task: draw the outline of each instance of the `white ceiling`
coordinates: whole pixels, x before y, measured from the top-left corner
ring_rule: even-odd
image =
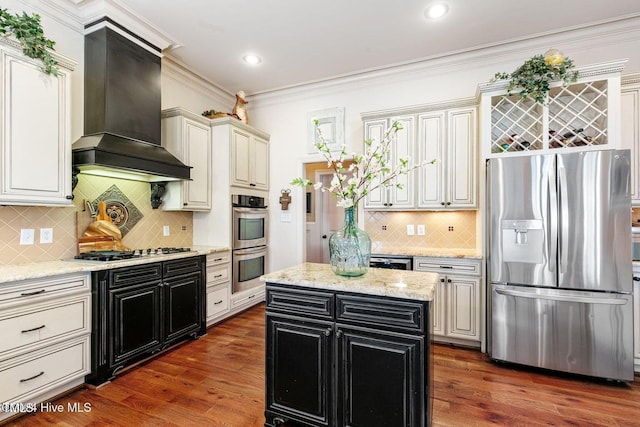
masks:
[[[444,0],[449,6],[449,15],[438,21],[430,21],[422,14],[431,0],[194,0],[185,1],[164,0],[128,0],[118,2],[181,46],[164,52],[230,94],[242,89],[249,95],[355,73],[423,60],[559,31],[632,16],[640,16],[640,0]],[[262,56],[263,62],[257,66],[247,66],[241,59],[247,52]]]

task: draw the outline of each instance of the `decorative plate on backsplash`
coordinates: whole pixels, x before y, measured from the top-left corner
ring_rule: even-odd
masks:
[[[97,211],[97,203],[103,200],[106,204],[106,212],[112,220],[114,224],[118,226],[121,232],[123,237],[143,218],[143,214],[138,209],[116,185],[113,185],[94,200],[92,204]]]

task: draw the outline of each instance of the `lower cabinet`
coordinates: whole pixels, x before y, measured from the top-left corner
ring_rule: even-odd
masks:
[[[92,373],[85,378],[88,383],[98,385],[114,378],[117,372],[188,337],[196,338],[206,333],[205,316],[205,288],[204,255],[95,272],[92,278],[93,296]]]
[[[4,283],[0,287],[0,365],[0,421],[35,410],[39,403],[83,384],[85,375],[90,371],[91,297],[89,273],[83,273]]]
[[[444,342],[474,346],[480,346],[482,325],[481,320],[483,312],[482,308],[481,267],[480,261],[476,260],[427,257],[414,257],[414,270],[418,271],[433,272],[440,274],[433,303],[434,340]]]
[[[224,251],[207,255],[206,260],[206,321],[207,327],[228,317],[230,310],[231,264],[231,255],[230,251]]]
[[[430,424],[431,375],[429,302],[336,292],[315,291],[297,287],[267,284],[266,345],[266,426],[425,426]]]

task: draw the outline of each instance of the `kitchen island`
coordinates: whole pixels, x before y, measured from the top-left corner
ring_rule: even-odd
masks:
[[[427,426],[431,423],[432,382],[430,342],[432,331],[431,302],[434,296],[437,274],[372,268],[361,277],[343,277],[335,275],[328,264],[306,263],[260,277],[266,284],[266,375],[265,426],[272,427],[282,425],[323,426],[351,425],[356,426]]]

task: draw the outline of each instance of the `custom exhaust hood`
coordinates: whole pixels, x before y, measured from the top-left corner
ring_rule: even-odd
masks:
[[[184,164],[161,146],[161,50],[144,41],[106,17],[87,26],[85,40],[84,135],[72,145],[74,176],[78,173],[117,177],[134,180],[153,182],[189,180],[191,167]]]

